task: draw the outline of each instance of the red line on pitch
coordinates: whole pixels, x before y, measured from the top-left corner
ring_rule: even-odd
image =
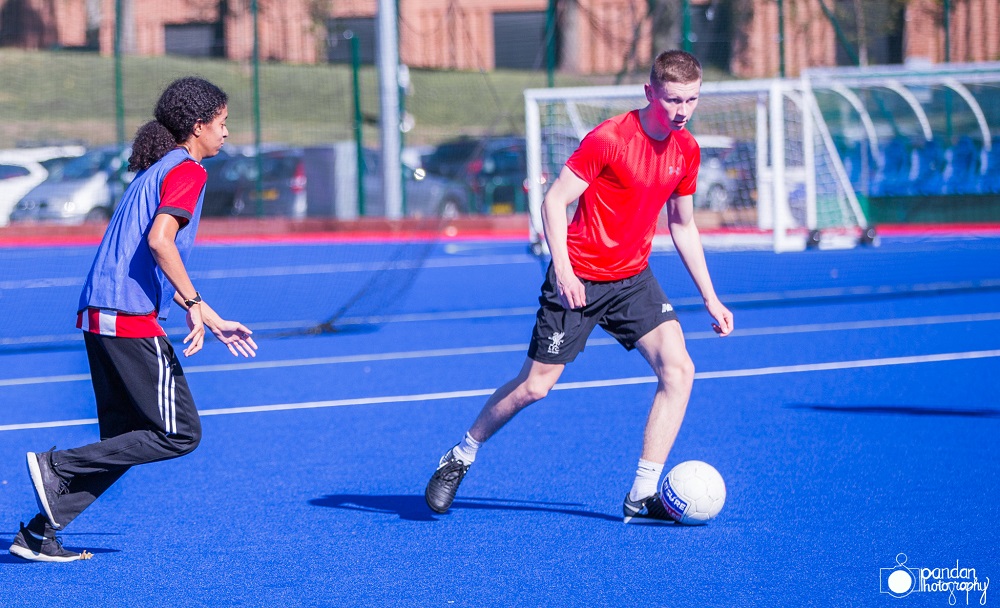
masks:
[[[252,243],[291,244],[419,241],[528,240],[528,221],[526,215],[517,216],[460,218],[445,227],[426,228],[426,220],[387,222],[373,217],[371,222],[328,224],[321,222],[298,224],[279,219],[271,222],[264,220],[244,222],[220,221],[203,221],[198,237],[198,242],[210,244],[241,244]],[[33,224],[0,228],[0,247],[45,247],[96,246],[103,236],[104,226],[92,224],[69,226]],[[886,236],[1000,236],[1000,223],[962,223],[958,224],[887,224],[875,226],[879,235]],[[701,233],[707,235],[767,235],[766,231],[747,226],[702,228]]]

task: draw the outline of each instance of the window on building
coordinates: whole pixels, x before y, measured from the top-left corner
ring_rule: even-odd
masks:
[[[707,4],[690,5],[691,51],[704,65],[718,68],[725,71],[729,71],[732,43],[732,35],[730,27],[730,15],[729,8],[732,3],[713,1]]]
[[[546,65],[546,14],[543,10],[536,12],[493,13],[495,67],[511,69],[544,69]],[[555,63],[558,65],[558,51]]]
[[[86,37],[85,48],[89,50],[99,51],[100,43],[100,29],[102,18],[102,13],[101,0],[86,0]]]
[[[357,38],[359,45],[360,63],[365,64],[374,64],[376,52],[376,20],[372,17],[343,17],[328,20],[327,57],[330,63],[351,63],[351,48],[350,37]]]
[[[164,26],[165,34],[165,54],[197,57],[224,57],[224,46],[221,21],[217,23],[202,23],[168,24]]]
[[[904,3],[899,0],[888,0],[881,2],[868,2],[860,3],[863,13],[860,19],[857,10],[857,3],[852,0],[838,0],[836,6],[836,20],[851,48],[845,49],[843,43],[837,46],[837,65],[857,65],[855,58],[863,58],[866,65],[901,64],[903,58]],[[859,36],[859,26],[864,23],[864,36]]]

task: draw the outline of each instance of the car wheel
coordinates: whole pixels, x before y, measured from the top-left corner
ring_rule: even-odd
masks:
[[[233,201],[232,207],[230,211],[230,215],[235,216],[240,216],[244,215],[247,209],[247,203],[245,197],[240,195],[235,197]]]
[[[710,210],[718,212],[727,209],[729,196],[725,188],[719,184],[715,184],[708,191],[707,196]]]
[[[462,207],[460,202],[454,199],[447,199],[441,203],[439,214],[441,218],[448,219],[454,219],[462,214]]]
[[[84,218],[84,221],[91,222],[106,221],[110,219],[110,213],[108,209],[104,207],[94,207],[87,212]]]

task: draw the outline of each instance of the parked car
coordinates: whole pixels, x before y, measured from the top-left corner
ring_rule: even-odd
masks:
[[[485,148],[490,140],[463,136],[437,145],[431,152],[423,157],[423,167],[428,173],[453,178],[461,178],[468,173],[468,166]],[[496,141],[511,141],[511,137],[500,137]]]
[[[306,173],[302,150],[298,148],[270,148],[261,152],[260,164],[261,188],[259,198],[257,192],[258,159],[252,150],[245,149],[230,153],[223,153],[203,161],[208,177],[202,213],[202,217],[221,217],[254,216],[304,218],[307,210],[306,187]]]
[[[0,226],[7,225],[12,211],[17,202],[29,191],[47,177],[48,171],[37,161],[0,157]]]
[[[694,207],[700,209],[705,209],[718,212],[728,209],[737,192],[736,173],[724,163],[726,158],[733,150],[733,139],[723,136],[696,136],[701,150],[701,164],[698,172],[697,187],[694,197]]]
[[[424,167],[415,169],[405,164],[401,167],[403,174],[405,215],[417,217],[455,217],[469,212],[470,192],[463,184],[439,175],[430,174]],[[385,214],[384,190],[380,155],[376,151],[366,148],[363,152],[364,168],[365,216],[379,216]]]
[[[507,214],[527,211],[527,195],[529,187],[527,176],[527,147],[525,139],[519,136],[503,135],[478,138],[463,137],[443,142],[424,158],[424,166],[429,173],[442,175],[464,183],[468,186],[472,194],[470,212],[490,214]],[[566,161],[579,145],[580,140],[575,134],[560,132],[545,132],[541,143],[542,183],[547,184],[554,180]]]
[[[49,172],[72,158],[83,154],[84,150],[83,146],[50,146],[45,147],[4,150],[0,151],[0,226],[6,225],[14,208],[19,200],[33,188],[48,178]]]
[[[132,176],[127,170],[127,160],[131,150],[114,147],[102,147],[88,150],[83,154],[53,169],[44,180],[22,197],[11,214],[10,221],[55,221],[65,223],[80,223],[86,221],[105,221],[110,218],[112,211]]]
[[[756,207],[757,195],[757,162],[756,143],[752,141],[735,140],[731,151],[722,159],[728,174],[736,180],[736,189],[735,196],[731,197],[730,207],[743,208],[749,208]]]
[[[424,158],[424,167],[429,174],[438,175],[459,181],[467,185],[472,192],[470,213],[507,214],[526,211],[527,203],[524,186],[527,173],[526,146],[524,138],[515,136],[492,136],[481,138],[464,137],[442,143]]]

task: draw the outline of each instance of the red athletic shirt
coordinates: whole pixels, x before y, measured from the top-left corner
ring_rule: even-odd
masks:
[[[207,180],[207,173],[200,164],[192,160],[184,160],[168,172],[161,186],[160,199],[156,214],[167,213],[177,218],[182,229],[187,224],[195,212],[201,191]],[[157,321],[157,310],[145,315],[126,314],[119,311],[89,308],[78,313],[76,327],[85,331],[104,335],[131,338],[144,338],[166,336],[165,332]]]
[[[588,134],[565,165],[589,185],[581,197],[575,214],[568,227],[567,242],[569,255],[575,274],[580,278],[595,281],[619,280],[641,273],[647,266],[658,217],[669,196],[694,194],[700,161],[700,150],[693,136],[687,131],[674,131],[663,141],[652,139],[642,130],[637,109],[605,121]]]

